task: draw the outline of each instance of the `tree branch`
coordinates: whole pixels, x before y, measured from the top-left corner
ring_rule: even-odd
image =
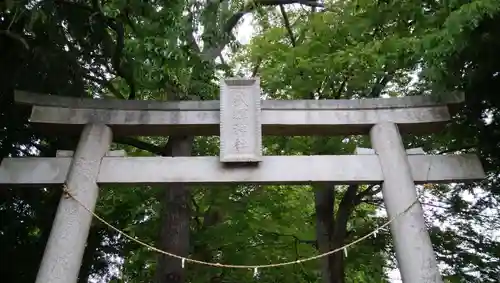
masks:
[[[324,7],[324,5],[320,2],[322,1],[310,0],[256,0],[255,3],[256,6],[273,6],[278,5],[295,4],[299,4],[311,7]]]
[[[7,30],[0,30],[0,34],[3,34],[13,39],[18,41],[18,42],[22,44],[23,47],[27,50],[31,49],[30,48],[26,40],[20,35],[11,31]]]
[[[132,146],[137,148],[143,150],[150,152],[157,155],[163,156],[165,155],[163,149],[160,147],[134,138],[128,137],[116,137],[114,140],[115,142],[120,144]]]
[[[283,5],[279,5],[280,11],[283,17],[284,24],[290,39],[292,47],[296,47],[296,40],[292,30],[291,27],[287,14]]]
[[[371,91],[368,95],[368,97],[372,98],[376,98],[380,96],[381,93],[387,84],[392,78],[393,77],[393,73],[391,72],[383,76],[381,80],[380,80],[373,86]]]
[[[373,205],[378,207],[379,208],[385,209],[385,207],[383,205],[383,200],[381,199],[364,199],[362,200],[361,201],[361,202]]]
[[[313,245],[316,249],[317,247],[317,241],[315,240],[307,240],[301,239],[294,235],[284,234],[269,231],[261,230],[260,229],[259,233],[264,234],[268,234],[272,235],[276,237],[292,237],[296,242],[301,243]]]
[[[190,198],[193,206],[195,210],[194,217],[194,221],[195,219],[197,229],[200,230],[202,226],[201,222],[199,218],[200,212],[200,208],[196,201],[192,195],[190,195]]]
[[[229,36],[234,28],[242,17],[246,14],[254,10],[259,7],[266,6],[270,6],[292,4],[300,4],[312,7],[322,7],[324,6],[321,2],[313,0],[256,0],[252,1],[249,1],[247,5],[241,10],[232,15],[226,22],[222,29],[221,33],[223,36],[223,38],[219,44],[213,47],[210,47],[205,50],[202,55],[202,58],[207,61],[211,61],[218,56],[229,42],[230,37]]]
[[[370,185],[368,188],[361,192],[356,195],[355,202],[357,204],[361,203],[364,197],[371,196],[372,196],[378,193],[382,190],[382,186],[380,184],[379,187],[377,189],[373,190],[374,187],[378,185]]]
[[[99,84],[103,87],[107,88],[116,98],[125,100],[125,98],[119,91],[119,90],[114,87],[111,82],[104,79],[95,77],[87,74],[83,74],[84,78],[85,78]]]
[[[129,94],[128,99],[132,100],[136,98],[136,86],[135,81],[133,75],[133,71],[132,66],[127,60],[123,54],[124,49],[125,45],[124,41],[125,35],[123,23],[115,18],[112,18],[105,15],[102,10],[102,6],[99,0],[93,0],[91,1],[93,13],[99,16],[105,24],[115,32],[116,38],[116,42],[113,54],[112,53],[111,60],[112,64],[118,75],[124,79],[129,87]],[[108,35],[107,30],[103,31]]]
[[[113,66],[116,70],[117,74],[124,79],[127,83],[129,87],[129,94],[128,99],[133,101],[136,97],[136,90],[135,79],[134,81],[132,66],[123,55],[124,45],[124,31],[123,24],[113,19],[108,19],[108,25],[115,31],[116,37],[116,43],[115,50],[112,57],[112,62]]]
[[[252,71],[252,73],[251,77],[255,77],[259,70],[261,63],[262,63],[262,59],[260,58],[258,58],[258,60],[255,65]]]
[[[355,204],[355,200],[358,189],[358,185],[349,185],[340,203],[337,211],[337,215],[335,219],[334,227],[333,231],[334,247],[339,247],[342,243],[339,241],[343,241],[345,238],[347,230],[347,223],[350,215]]]
[[[189,28],[187,33],[186,34],[187,38],[186,39],[190,47],[195,50],[199,55],[200,51],[200,48],[196,41],[194,37],[193,28],[193,15],[190,11],[188,15],[188,20]],[[218,56],[215,56],[215,57],[211,59],[214,59]]]
[[[351,76],[346,76],[346,77],[342,82],[338,89],[336,90],[335,95],[335,99],[340,99],[340,98],[345,87],[350,77]],[[334,87],[333,80],[330,80],[331,86],[333,91]]]
[[[221,66],[223,70],[224,71],[226,76],[234,77],[232,76],[234,76],[233,72],[232,72],[230,67],[227,63],[222,55],[222,53],[219,57],[221,61]]]

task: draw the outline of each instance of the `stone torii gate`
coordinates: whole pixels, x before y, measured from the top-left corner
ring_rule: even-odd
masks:
[[[71,194],[89,209],[94,210],[98,195],[98,187],[109,184],[118,185],[185,183],[194,184],[242,183],[265,184],[309,184],[320,183],[343,184],[382,184],[384,200],[389,217],[394,217],[411,205],[417,198],[415,184],[430,183],[444,183],[479,180],[486,176],[476,155],[426,155],[414,150],[405,151],[400,133],[426,134],[441,130],[450,118],[450,111],[463,101],[453,96],[449,101],[438,103],[429,97],[421,96],[398,98],[351,100],[261,100],[259,79],[233,79],[221,80],[220,101],[190,101],[172,102],[81,99],[16,92],[17,103],[33,105],[30,123],[44,131],[55,134],[80,133],[80,139],[75,152],[60,151],[54,158],[28,157],[4,159],[0,166],[0,185],[41,185],[66,184]],[[67,283],[76,282],[92,217],[86,210],[73,199],[62,196],[37,277],[36,283]],[[399,268],[405,283],[442,283],[420,204],[413,207],[390,224]],[[107,152],[114,136],[131,136],[220,135],[220,157],[126,157],[119,152]],[[357,155],[287,156],[262,156],[262,135],[341,135],[345,134],[369,134],[373,149],[360,149]]]

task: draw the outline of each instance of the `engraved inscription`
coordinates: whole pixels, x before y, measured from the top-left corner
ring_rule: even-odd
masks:
[[[237,153],[244,153],[248,146],[248,122],[249,124],[248,117],[249,107],[244,95],[245,95],[243,91],[239,90],[240,91],[235,91],[232,97],[232,120],[234,123],[232,127],[234,135],[235,141],[233,146]]]
[[[261,129],[260,120],[260,92],[258,80],[250,79],[251,80],[235,81],[223,81],[221,85],[221,123],[220,127],[221,131],[220,135],[221,139],[221,162],[255,162],[261,159]]]
[[[243,152],[249,147],[249,143],[247,137],[246,139],[246,134],[248,131],[248,126],[244,124],[234,124],[232,128],[235,135],[234,149],[239,153]]]
[[[249,106],[247,101],[245,99],[244,94],[241,90],[239,91],[235,91],[232,103],[232,116],[233,120],[240,120],[247,119],[249,118],[248,114]]]

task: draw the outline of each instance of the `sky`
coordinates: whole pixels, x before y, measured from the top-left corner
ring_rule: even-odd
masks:
[[[252,25],[253,18],[252,14],[246,14],[243,18],[240,24],[235,32],[235,35],[238,41],[243,44],[248,44],[253,36],[254,36],[254,29]]]

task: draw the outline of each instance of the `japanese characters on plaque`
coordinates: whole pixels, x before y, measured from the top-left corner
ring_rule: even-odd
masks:
[[[220,154],[220,158],[221,162],[257,162],[261,160],[261,144],[260,99],[260,87],[258,79],[226,79],[221,82],[220,104],[220,137],[221,141]]]

